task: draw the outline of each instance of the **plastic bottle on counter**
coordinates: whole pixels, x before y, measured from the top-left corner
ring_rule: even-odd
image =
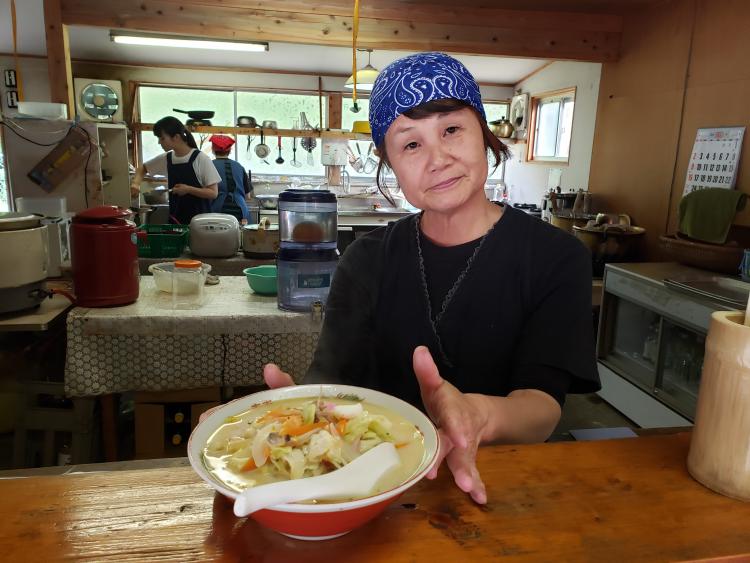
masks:
[[[202,263],[197,260],[178,260],[174,262],[174,268],[172,276],[172,301],[173,309],[195,309],[200,307],[203,302],[203,289],[204,281],[202,273]]]

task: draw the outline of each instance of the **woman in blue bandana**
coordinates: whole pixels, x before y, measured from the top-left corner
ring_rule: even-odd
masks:
[[[369,116],[373,139],[381,160],[377,185],[385,191],[385,169],[392,170],[407,201],[423,211],[365,235],[350,245],[339,263],[326,306],[326,314],[319,344],[304,382],[338,382],[371,387],[402,398],[426,409],[441,433],[441,452],[459,487],[479,503],[487,502],[487,493],[475,464],[478,446],[489,443],[524,443],[545,441],[556,427],[567,392],[591,392],[599,389],[591,314],[591,259],[585,248],[572,236],[516,209],[487,201],[484,190],[489,165],[497,166],[507,155],[507,149],[488,129],[477,83],[462,63],[442,53],[421,53],[397,60],[380,73],[371,92]],[[263,374],[271,388],[293,383],[290,377],[270,363]]]

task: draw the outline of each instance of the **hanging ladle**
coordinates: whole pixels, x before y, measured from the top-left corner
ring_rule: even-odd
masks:
[[[282,145],[282,140],[281,136],[278,136],[278,147],[279,155],[275,162],[280,165],[284,163],[284,160],[281,155]]]

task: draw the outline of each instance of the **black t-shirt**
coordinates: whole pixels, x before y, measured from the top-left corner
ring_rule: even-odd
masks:
[[[591,262],[589,253],[573,236],[506,205],[503,216],[491,230],[436,327],[441,339],[439,344],[429,319],[427,300],[429,295],[435,317],[445,296],[480,241],[452,247],[439,247],[420,237],[429,291],[425,292],[420,273],[414,215],[362,236],[348,247],[337,268],[327,303],[323,329],[306,381],[340,382],[374,388],[398,396],[413,404],[422,405],[412,366],[412,352],[417,345],[428,345],[442,376],[462,391],[504,396],[516,389],[530,388],[545,391],[562,404],[566,392],[591,392],[600,388],[594,357],[594,339],[591,318]]]

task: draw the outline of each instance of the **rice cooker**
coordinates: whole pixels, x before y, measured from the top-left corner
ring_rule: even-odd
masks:
[[[225,258],[234,256],[239,252],[240,238],[239,221],[232,215],[220,213],[206,213],[194,216],[190,223],[190,249],[192,254],[199,257],[208,257]]]
[[[25,213],[3,212],[0,216],[0,255],[3,259],[4,265],[0,270],[0,313],[14,312],[36,307],[47,295],[44,288],[44,282],[47,277],[48,265],[48,243],[47,226],[41,224],[41,216]]]

